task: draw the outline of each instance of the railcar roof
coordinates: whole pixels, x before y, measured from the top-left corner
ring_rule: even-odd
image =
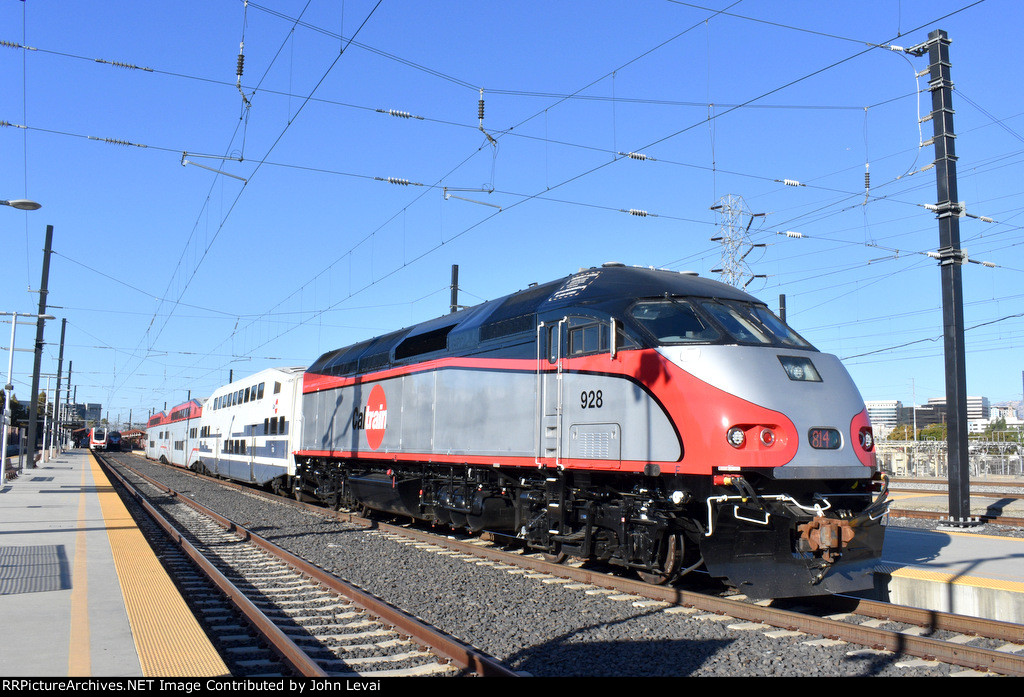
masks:
[[[607,264],[603,266],[579,271],[566,279],[559,289],[554,292],[539,309],[544,310],[616,299],[630,302],[634,299],[657,297],[665,295],[711,297],[742,300],[757,302],[756,298],[732,286],[710,279],[702,278],[693,273],[672,271],[646,267],[631,267],[615,264]]]
[[[729,285],[690,273],[606,263],[603,267],[583,269],[567,277],[542,284],[534,284],[523,290],[394,332],[325,353],[309,367],[309,372],[327,372],[355,366],[360,360],[367,361],[372,357],[383,356],[403,343],[422,337],[443,335],[447,337],[449,348],[476,342],[492,334],[496,336],[516,330],[521,319],[535,314],[577,306],[610,305],[620,304],[623,308],[636,299],[670,296],[713,297],[757,302],[756,298]]]

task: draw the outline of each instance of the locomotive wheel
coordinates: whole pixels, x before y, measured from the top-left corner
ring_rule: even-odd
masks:
[[[637,571],[638,575],[644,582],[654,585],[665,585],[676,580],[682,565],[684,543],[680,532],[667,535],[661,546],[662,548],[659,558],[659,569],[654,571]]]

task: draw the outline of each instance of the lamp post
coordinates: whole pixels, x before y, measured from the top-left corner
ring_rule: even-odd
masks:
[[[8,430],[12,423],[11,403],[13,388],[13,357],[15,349],[15,342],[17,321],[19,317],[27,318],[32,317],[40,318],[35,315],[25,313],[21,314],[17,313],[0,312],[0,316],[10,315],[12,325],[10,339],[7,378],[5,385],[5,401],[3,413],[3,429],[1,442],[2,446],[3,460],[6,461],[6,453],[9,442],[9,435]],[[6,480],[6,469],[0,475],[0,487]],[[41,318],[55,320],[55,317],[47,315]]]
[[[11,420],[10,405],[12,386],[12,373],[15,329],[17,316],[15,312],[12,317],[12,325],[8,377],[5,392],[5,405],[3,417],[3,428],[2,445],[3,449],[0,453],[0,486],[4,482],[6,475],[6,455],[9,425]],[[41,204],[32,200],[24,199],[16,199],[12,200],[0,200],[0,205],[9,206],[18,210],[33,211],[41,208]],[[41,331],[45,309],[40,309],[37,319],[37,327]],[[50,236],[48,227],[46,265],[48,274],[48,261]],[[38,357],[35,372],[38,375]],[[34,453],[34,448],[30,446],[30,452]],[[41,343],[37,348],[38,353],[41,349]],[[34,392],[37,388],[37,382],[33,387]],[[33,421],[35,416],[35,408],[32,415]],[[31,432],[34,438],[34,427]]]
[[[10,407],[11,401],[11,394],[13,390],[12,377],[15,331],[17,320],[17,313],[13,313],[11,335],[9,349],[9,358],[7,378],[5,385],[5,401],[2,420],[2,450],[0,456],[0,490],[6,481],[6,466],[8,439],[8,434],[12,419],[12,415]]]

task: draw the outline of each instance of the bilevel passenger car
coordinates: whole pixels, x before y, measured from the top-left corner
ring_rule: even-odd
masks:
[[[728,285],[686,274],[614,264],[592,269],[320,356],[304,375],[294,489],[326,502],[381,511],[442,524],[514,535],[555,559],[571,556],[601,560],[636,570],[646,580],[663,583],[697,568],[754,597],[800,596],[865,589],[872,585],[870,571],[882,548],[886,497],[875,462],[871,428],[863,400],[838,358],[817,351],[755,298]]]
[[[218,388],[202,403],[195,399],[172,409],[168,414],[160,413],[151,417],[148,424],[146,457],[206,473],[282,491],[288,490],[295,472],[293,439],[301,422],[300,400],[303,367],[286,367],[268,369]]]
[[[187,465],[193,469],[282,491],[288,488],[294,474],[293,437],[301,420],[300,402],[303,367],[288,367],[267,369],[237,382],[218,388],[206,402],[198,434],[199,448],[194,458]]]
[[[147,423],[147,429],[145,453],[147,458],[170,464],[187,467],[194,458],[198,448],[198,440],[197,435],[204,407],[200,400],[192,399],[173,408],[168,412],[160,412],[151,416]]]

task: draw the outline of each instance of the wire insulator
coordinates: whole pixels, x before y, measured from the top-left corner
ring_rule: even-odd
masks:
[[[147,148],[148,146],[141,144],[133,143],[129,141],[111,138],[102,138],[90,136],[86,136],[91,140],[97,140],[105,142],[109,144],[127,146],[143,148]]]
[[[619,155],[632,159],[644,161],[649,160],[655,159],[643,153],[631,152],[625,153],[623,152],[619,152]]]
[[[412,114],[408,112],[391,109],[376,109],[376,112],[379,113],[391,115],[395,117],[408,119],[413,118]]]
[[[144,67],[118,61],[111,61],[103,59],[94,59],[94,62],[105,64],[132,70],[140,70],[148,72],[153,72],[153,68]]]
[[[244,54],[240,53],[237,58],[237,64],[236,73],[239,78],[241,78],[243,74],[244,64]]]
[[[378,177],[374,177],[375,180],[397,185],[406,186],[414,185],[417,186],[423,186],[422,184],[414,182],[408,181],[410,180],[394,177],[389,177],[384,178]]]
[[[804,185],[797,180],[787,179],[783,180],[784,185],[788,186],[799,187]]]
[[[630,209],[627,211],[621,211],[626,212],[633,216],[642,217],[646,217],[650,215],[654,215],[644,210],[636,209]]]

